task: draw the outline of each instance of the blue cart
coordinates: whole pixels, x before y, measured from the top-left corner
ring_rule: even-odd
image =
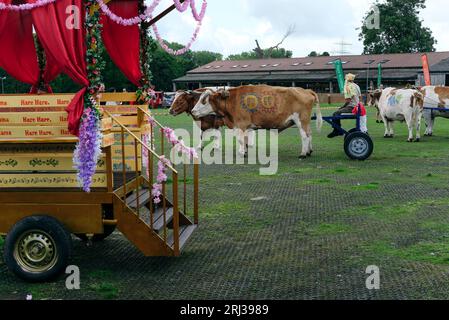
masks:
[[[350,159],[355,160],[363,161],[369,159],[372,154],[374,150],[374,145],[373,141],[370,136],[366,133],[362,132],[360,128],[360,121],[361,115],[359,110],[359,113],[355,115],[353,114],[344,114],[337,116],[329,116],[323,117],[323,121],[327,122],[329,124],[343,136],[344,136],[344,150],[346,154]],[[355,120],[356,124],[356,127],[351,129],[348,131],[334,122],[336,120]],[[311,120],[316,120],[317,118],[315,115]]]

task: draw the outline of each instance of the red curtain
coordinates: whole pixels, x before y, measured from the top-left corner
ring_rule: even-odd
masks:
[[[39,84],[39,69],[37,56],[34,43],[32,27],[32,20],[30,12],[26,11],[10,11],[2,10],[0,16],[0,40],[1,46],[0,63],[0,67],[4,69],[9,75],[22,82],[33,85]],[[8,0],[7,3],[12,1]]]
[[[101,23],[103,24],[103,29],[102,36],[104,44],[112,60],[130,81],[137,86],[140,86],[140,81],[142,78],[142,74],[140,66],[140,31],[138,25],[130,26],[123,26],[116,23],[106,16],[102,15]],[[131,18],[138,15],[138,0],[116,0],[108,4],[110,10],[119,16],[126,18]]]
[[[32,11],[33,23],[49,60],[56,64],[65,73],[74,81],[84,86],[82,90],[77,93],[67,109],[69,122],[69,129],[72,134],[78,135],[80,121],[84,108],[84,95],[89,85],[86,62],[86,34],[84,26],[85,8],[82,0],[59,0],[54,3],[38,8]],[[70,5],[79,10],[80,28],[68,28],[65,21],[70,18],[67,9]],[[52,70],[46,69],[46,78],[51,75]],[[34,0],[28,2],[35,2]]]
[[[2,30],[6,23],[7,18],[8,14],[8,12],[7,10],[3,10],[1,11],[0,12],[0,34],[2,31],[4,30]],[[7,5],[11,4],[12,0],[1,0],[1,2],[5,3]]]

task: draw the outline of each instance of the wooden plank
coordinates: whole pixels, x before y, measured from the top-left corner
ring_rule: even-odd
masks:
[[[58,126],[68,127],[68,116],[67,112],[22,112],[8,113],[10,112],[2,113],[0,111],[0,124],[3,128],[3,126]],[[101,130],[104,131],[112,129],[113,125],[112,118],[106,117],[101,120]]]
[[[135,138],[130,135],[131,134],[126,133],[124,134],[125,140],[124,138],[125,146],[127,145],[134,146],[135,142]],[[120,131],[119,133],[115,132],[115,130],[112,130],[113,134],[114,132],[115,145],[117,146],[121,146],[122,140]],[[140,132],[134,132],[134,133],[140,140]]]
[[[115,140],[116,142],[114,133],[110,133],[103,136],[102,147],[105,148],[114,145],[115,142]]]
[[[43,127],[35,126],[7,127],[3,126],[0,130],[0,143],[2,140],[19,139],[40,139],[69,138],[73,138],[66,126],[41,126]]]
[[[95,192],[87,193],[79,191],[75,192],[67,192],[53,191],[55,192],[42,191],[38,189],[29,189],[29,190],[18,192],[0,192],[0,203],[37,203],[44,204],[48,203],[65,204],[94,204],[103,203],[108,204],[112,203],[112,199],[113,195],[111,193],[101,192]]]
[[[116,158],[118,158],[122,156],[122,148],[121,144],[117,144],[117,145],[112,146],[112,156]],[[130,157],[135,155],[135,150],[134,146],[130,145],[125,145],[125,155],[126,157]],[[141,157],[142,153],[142,149],[139,145],[138,147],[138,156]]]
[[[0,216],[0,233],[8,233],[10,230],[16,223],[24,218],[35,215],[42,215],[44,214],[55,218],[65,226],[69,232],[74,233],[97,234],[103,232],[103,226],[102,209],[101,204],[90,205],[82,204],[43,204],[37,203],[33,204],[2,204],[2,213]]]
[[[26,153],[34,153],[32,154],[41,153],[73,153],[75,149],[76,143],[66,143],[54,144],[56,143],[50,144],[46,143],[38,144],[0,144],[0,148],[1,152],[5,153],[14,153],[12,154],[21,153],[19,154]]]
[[[106,117],[108,118],[103,118],[101,121],[101,130],[104,131],[108,131],[112,129],[113,127],[113,121],[111,117]]]
[[[30,112],[30,110],[34,110],[31,112],[40,112],[46,108],[53,107],[59,107],[66,108],[70,103],[74,97],[74,94],[67,94],[57,95],[51,94],[53,95],[0,95],[0,112],[20,112],[24,110],[23,112]],[[9,109],[11,108],[20,108],[18,109]]]
[[[127,172],[135,172],[135,170],[136,166],[134,157],[127,157],[125,160],[125,167]],[[113,171],[119,171],[123,170],[123,161],[121,157],[117,158],[113,158],[112,161],[113,167]],[[140,157],[139,156],[138,160],[139,167],[138,168],[140,172],[142,169],[142,161]]]
[[[135,92],[120,92],[116,93],[102,93],[100,97],[100,102],[133,102],[137,100],[137,96]]]
[[[73,158],[73,153],[52,153],[30,154],[8,154],[0,154],[0,172],[35,171],[70,171],[68,172],[74,171]],[[105,155],[103,154],[97,165],[97,171],[102,171],[106,170],[106,162]]]
[[[134,105],[122,104],[124,105],[106,106],[102,106],[100,107],[114,115],[137,115],[138,111],[137,108],[139,107],[143,107],[148,111],[150,110],[149,109],[147,105]]]
[[[19,173],[15,174],[7,173],[0,173],[0,188],[75,188],[79,187],[79,184],[76,173]],[[107,173],[96,173],[93,178],[92,188],[107,188]]]
[[[126,116],[119,116],[115,117],[118,122],[126,127],[131,126],[137,127],[138,125],[138,120],[137,115],[130,115]],[[118,124],[114,123],[115,126],[118,126]]]
[[[0,113],[0,125],[4,126],[5,125],[28,125],[26,126],[35,125],[66,125],[68,121],[68,116],[67,112],[19,112],[11,113],[8,112],[4,113]]]

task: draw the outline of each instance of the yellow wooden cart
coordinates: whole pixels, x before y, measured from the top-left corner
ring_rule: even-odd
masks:
[[[83,193],[79,187],[72,159],[77,139],[68,133],[66,108],[74,95],[0,95],[0,234],[5,235],[4,260],[9,269],[22,279],[35,282],[49,280],[64,272],[69,262],[71,251],[72,233],[85,241],[100,241],[113,233],[116,228],[146,256],[179,256],[182,249],[198,224],[198,163],[181,165],[179,171],[168,165],[169,180],[163,187],[162,202],[156,206],[152,200],[151,187],[154,183],[155,165],[160,156],[155,150],[159,149],[162,156],[169,145],[159,133],[164,127],[159,123],[149,123],[144,120],[150,115],[147,107],[132,104],[136,99],[135,93],[103,94],[100,102],[104,111],[102,123],[103,140],[103,150],[93,181],[92,193]],[[142,137],[145,133],[153,137],[148,144],[144,144]]]

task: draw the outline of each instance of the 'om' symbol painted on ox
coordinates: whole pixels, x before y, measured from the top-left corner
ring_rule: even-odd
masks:
[[[242,96],[241,107],[245,110],[251,113],[261,112],[266,113],[274,113],[278,110],[277,105],[278,105],[276,97],[269,95],[259,95],[252,93]]]

